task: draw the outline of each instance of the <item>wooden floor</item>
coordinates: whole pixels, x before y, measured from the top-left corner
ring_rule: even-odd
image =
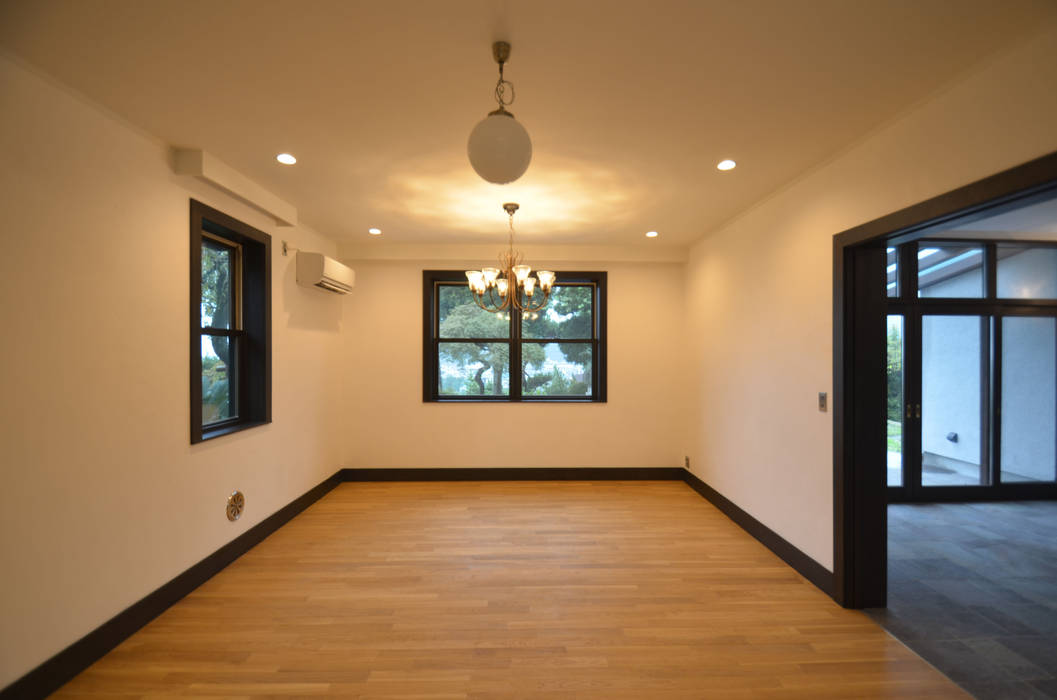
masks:
[[[519,482],[343,484],[61,689],[56,697],[271,696],[329,695],[356,698],[635,698],[773,698],[968,697],[861,613],[841,609],[683,483],[673,482]]]

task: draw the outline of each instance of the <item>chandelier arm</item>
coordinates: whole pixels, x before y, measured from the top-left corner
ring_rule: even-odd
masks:
[[[495,299],[495,287],[489,287],[487,291],[488,297],[486,302],[483,294],[479,295],[472,293],[474,300],[481,309],[491,313],[498,313],[503,311],[508,307],[509,299],[503,299],[501,304]]]
[[[549,297],[549,293],[544,293],[538,304],[534,306],[526,306],[522,307],[523,310],[529,312],[535,312],[540,310],[544,308],[548,301]]]
[[[471,295],[478,307],[486,311],[490,310],[482,303],[483,298],[483,294],[479,296],[476,292],[471,292]]]
[[[506,296],[504,299],[502,296],[498,297],[502,300],[502,303],[497,303],[496,308],[497,311],[505,311],[511,301],[511,292],[508,287],[506,291]],[[488,290],[489,295],[493,290]]]

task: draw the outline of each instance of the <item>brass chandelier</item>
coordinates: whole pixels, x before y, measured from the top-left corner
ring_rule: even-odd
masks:
[[[509,218],[509,241],[508,250],[498,256],[499,267],[486,267],[479,270],[470,270],[465,272],[473,298],[481,309],[494,313],[513,310],[527,314],[534,314],[546,306],[556,275],[552,270],[538,270],[535,277],[531,276],[532,268],[524,263],[522,254],[514,249],[514,214],[519,208],[518,203],[504,203],[503,207]]]

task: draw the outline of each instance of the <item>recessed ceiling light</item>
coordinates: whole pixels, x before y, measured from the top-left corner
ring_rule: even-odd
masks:
[[[368,229],[368,233],[371,235],[378,236],[376,235],[381,235],[382,231],[378,228],[373,227]]]
[[[288,153],[281,153],[276,156],[276,160],[281,163],[287,165],[292,165],[296,163],[297,159],[292,155]]]
[[[649,238],[655,238],[659,235],[657,231],[649,231],[644,235]]]
[[[730,159],[725,159],[717,164],[717,169],[724,171],[733,170],[736,166],[736,162]]]

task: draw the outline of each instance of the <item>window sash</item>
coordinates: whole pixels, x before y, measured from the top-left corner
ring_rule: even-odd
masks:
[[[190,443],[194,444],[271,422],[271,236],[204,204],[192,199],[190,203]],[[224,290],[206,289],[207,295],[216,292],[227,299],[228,310],[212,321],[202,315],[203,288],[203,261],[209,250],[231,252],[225,261],[228,279]],[[226,369],[210,358],[223,355]],[[222,348],[210,349],[207,337]]]
[[[216,249],[225,249],[231,251],[232,269],[229,278],[229,293],[232,307],[229,311],[230,328],[239,330],[243,328],[243,307],[241,291],[243,287],[243,249],[242,244],[204,230],[200,232],[202,239],[201,245],[203,249],[209,247]],[[202,329],[213,328],[202,325]]]
[[[496,402],[605,402],[605,363],[602,337],[604,329],[604,289],[605,273],[558,273],[572,278],[567,281],[556,282],[555,287],[591,287],[591,337],[564,337],[559,335],[535,338],[523,338],[521,312],[511,312],[510,337],[440,337],[440,289],[445,286],[469,286],[459,272],[423,271],[427,278],[426,293],[426,307],[427,321],[425,329],[426,353],[424,365],[424,401],[431,402]],[[508,393],[500,395],[482,394],[459,395],[442,393],[441,345],[450,343],[503,344],[508,345]],[[590,395],[571,394],[535,395],[524,392],[524,350],[526,346],[548,344],[585,344],[591,346]],[[597,277],[601,279],[576,279],[576,275]]]

